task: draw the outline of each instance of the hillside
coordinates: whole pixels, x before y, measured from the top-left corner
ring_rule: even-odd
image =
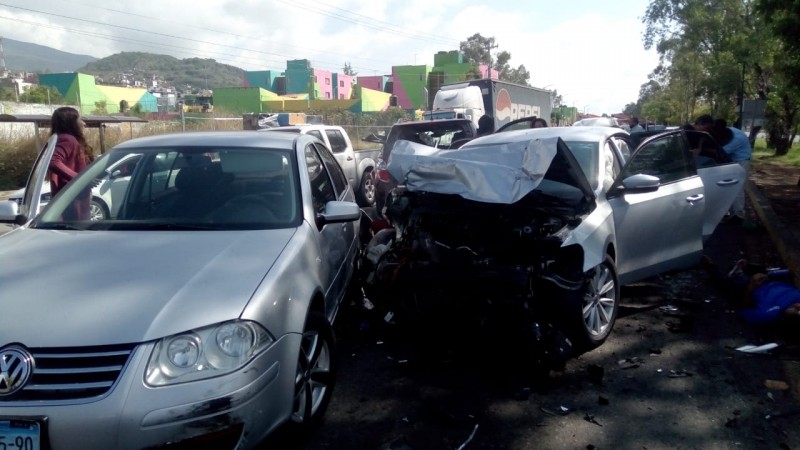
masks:
[[[41,45],[4,38],[2,42],[6,65],[13,73],[18,71],[45,73],[74,72],[87,64],[97,60],[97,58],[87,55],[82,55],[65,52]]]
[[[114,83],[122,73],[135,80],[148,81],[154,77],[175,87],[182,90],[195,90],[208,88],[229,87],[241,87],[244,74],[244,70],[233,66],[219,63],[212,59],[191,58],[187,59],[180,59],[170,56],[139,52],[122,52],[90,63],[78,69],[79,72],[94,75],[106,83]]]

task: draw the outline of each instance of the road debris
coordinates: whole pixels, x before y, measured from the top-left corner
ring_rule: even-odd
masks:
[[[598,422],[596,420],[594,416],[592,415],[587,414],[584,416],[584,420],[586,420],[586,421],[597,425],[601,427],[603,426]]]
[[[769,343],[762,345],[758,346],[752,345],[747,345],[736,348],[736,350],[741,352],[748,353],[765,353],[778,347],[778,343]]]
[[[473,439],[478,429],[479,425],[477,424],[476,423],[471,433],[465,442],[462,443],[458,448],[458,450],[463,450]]]
[[[765,385],[768,389],[781,390],[788,390],[790,386],[786,382],[778,380],[771,380],[767,379],[769,380],[765,380]]]
[[[676,371],[671,369],[668,375],[669,378],[675,378],[690,377],[694,374],[683,369],[681,369]]]

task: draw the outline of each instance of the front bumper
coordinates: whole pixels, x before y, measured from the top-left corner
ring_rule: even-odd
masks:
[[[155,388],[144,384],[144,373],[153,347],[152,343],[139,346],[132,355],[126,369],[113,389],[99,400],[75,402],[69,404],[40,402],[16,403],[12,401],[0,401],[0,418],[9,417],[20,419],[46,418],[42,448],[61,449],[132,449],[157,448],[169,443],[176,443],[231,430],[239,433],[238,448],[252,448],[272,430],[289,418],[292,409],[297,359],[301,336],[297,334],[286,335],[240,370],[220,377]]]

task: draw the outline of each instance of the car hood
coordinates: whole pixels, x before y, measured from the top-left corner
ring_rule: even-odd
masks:
[[[552,138],[515,140],[496,142],[492,140],[476,140],[457,150],[442,150],[402,140],[395,144],[387,168],[390,174],[410,191],[423,191],[444,194],[457,194],[464,198],[481,202],[511,204],[518,201],[538,187],[543,180],[547,179],[577,188],[587,203],[593,203],[595,196],[577,161],[562,140],[556,137]]]
[[[15,341],[31,347],[102,345],[148,341],[211,324],[239,317],[252,295],[296,231],[292,228],[279,230],[225,231],[68,231],[19,229],[0,237],[0,346]]]

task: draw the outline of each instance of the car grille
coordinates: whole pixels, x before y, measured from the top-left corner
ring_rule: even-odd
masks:
[[[123,345],[70,348],[48,348],[28,349],[34,359],[35,367],[31,376],[22,391],[7,400],[14,402],[96,399],[108,393],[116,383],[135,347],[132,343],[131,345]]]

